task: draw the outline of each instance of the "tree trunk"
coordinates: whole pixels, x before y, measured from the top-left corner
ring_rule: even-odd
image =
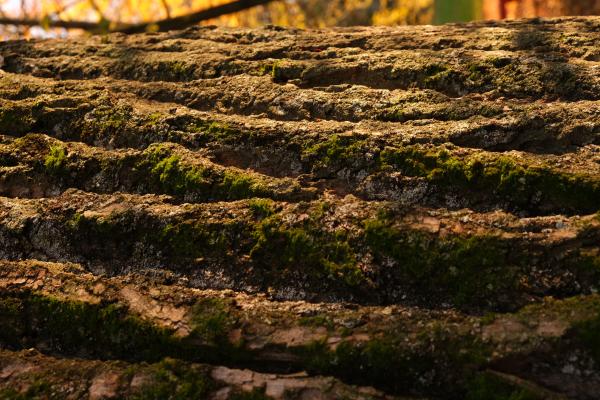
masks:
[[[124,397],[235,398],[240,395],[273,398],[482,398],[593,399],[600,388],[598,333],[600,298],[596,293],[600,276],[600,140],[599,18],[564,19],[394,28],[371,27],[304,31],[271,27],[254,30],[205,27],[162,33],[0,43],[2,66],[0,93],[0,380],[0,397],[120,398]]]

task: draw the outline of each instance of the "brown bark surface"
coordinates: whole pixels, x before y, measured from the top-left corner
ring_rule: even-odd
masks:
[[[600,272],[600,22],[596,17],[437,26],[306,31],[268,27],[260,30],[197,28],[158,34],[114,35],[70,40],[0,42],[0,398],[289,398],[572,399],[595,399],[600,388],[600,298],[597,294]]]

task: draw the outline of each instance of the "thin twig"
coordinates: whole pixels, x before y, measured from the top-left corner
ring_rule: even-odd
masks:
[[[72,29],[80,29],[93,32],[101,30],[104,25],[95,22],[81,21],[73,21],[55,20],[51,19],[47,20],[26,19],[14,18],[0,18],[0,25],[11,25],[32,27],[35,26],[41,26]]]

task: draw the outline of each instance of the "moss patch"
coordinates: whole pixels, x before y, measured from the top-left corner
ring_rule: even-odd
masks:
[[[319,228],[319,215],[314,215],[300,225],[288,226],[282,221],[280,215],[276,214],[265,219],[259,223],[254,233],[255,245],[250,254],[253,260],[264,268],[275,269],[277,276],[285,279],[285,271],[303,271],[313,279],[327,279],[334,282],[343,283],[349,287],[355,287],[361,285],[365,280],[363,273],[357,265],[355,256],[352,250],[347,233],[341,229],[330,233]]]
[[[191,320],[193,329],[191,335],[207,343],[213,344],[218,343],[228,343],[227,335],[234,326],[236,322],[236,317],[232,312],[231,302],[226,299],[212,298],[206,298],[198,301],[193,307],[191,311],[192,315]]]
[[[408,388],[415,393],[442,394],[447,397],[450,391],[455,397],[464,394],[466,381],[476,373],[478,366],[484,363],[490,351],[472,337],[460,337],[455,333],[443,331],[435,327],[428,327],[416,342],[412,338],[410,350],[402,345],[404,338],[402,332],[395,332],[364,342],[344,341],[331,351],[325,342],[315,342],[308,346],[296,350],[311,373],[336,376],[345,381],[360,385],[372,385],[393,393],[406,393]]]
[[[176,154],[166,146],[159,145],[148,149],[143,160],[137,164],[136,169],[144,175],[148,174],[163,193],[172,194],[183,196],[188,195],[198,197],[203,200],[220,199],[232,200],[253,197],[267,196],[272,194],[263,182],[247,174],[234,170],[226,169],[222,170],[200,165],[193,165],[185,163],[180,156]]]
[[[405,148],[386,148],[381,155],[382,167],[391,166],[410,176],[420,176],[440,186],[456,186],[471,190],[478,189],[498,196],[521,208],[529,209],[533,207],[532,199],[537,196],[542,196],[540,207],[565,210],[570,212],[587,213],[597,212],[599,206],[597,200],[600,196],[600,182],[591,177],[574,174],[563,174],[548,168],[521,165],[508,156],[483,157],[479,155],[455,156],[445,149],[433,151],[417,147],[407,147]]]
[[[467,385],[467,394],[464,400],[479,400],[483,399],[496,400],[542,400],[542,397],[524,388],[515,387],[515,386],[507,383],[496,376],[489,373],[481,373],[473,378]]]
[[[368,149],[366,140],[359,136],[347,136],[333,135],[325,141],[316,143],[305,148],[302,152],[302,159],[311,162],[313,169],[325,168],[335,170],[343,168],[351,168],[358,169],[363,168],[367,160],[363,155]]]
[[[379,259],[387,257],[396,262],[395,272],[412,288],[418,288],[419,293],[439,294],[445,297],[449,296],[456,305],[477,304],[490,301],[495,302],[498,295],[517,290],[518,267],[508,263],[507,256],[511,250],[510,244],[498,238],[491,236],[454,237],[442,239],[428,233],[399,228],[393,225],[393,217],[381,215],[377,218],[364,221],[365,242]]]
[[[0,316],[3,326],[13,326],[12,330],[3,329],[0,333],[0,339],[3,343],[15,348],[26,348],[40,344],[49,351],[73,355],[90,355],[97,358],[106,359],[146,360],[147,361],[158,360],[167,355],[182,355],[181,346],[174,340],[169,331],[159,328],[128,313],[126,308],[116,305],[97,305],[73,301],[65,301],[54,298],[33,294],[23,293],[1,297],[0,305]]]
[[[55,145],[51,145],[49,151],[49,152],[44,161],[45,167],[49,174],[55,175],[59,175],[64,173],[66,168],[66,164],[67,156],[65,148],[61,146]]]
[[[139,392],[130,397],[133,400],[161,400],[165,399],[172,400],[199,399],[206,398],[211,391],[217,388],[216,384],[210,377],[210,371],[205,367],[186,364],[178,360],[170,358],[166,358],[160,362],[149,367],[149,371],[147,371],[150,375],[149,383],[143,386]]]

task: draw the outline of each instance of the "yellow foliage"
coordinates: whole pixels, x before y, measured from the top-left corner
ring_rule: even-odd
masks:
[[[317,27],[382,24],[387,25],[430,22],[432,18],[432,0],[280,0],[242,12],[221,17],[204,23],[225,26],[245,26],[252,27],[267,24],[301,27]],[[42,0],[22,2],[15,0],[0,0],[0,12],[13,17],[23,17],[36,18],[45,22],[42,26],[47,30],[50,19],[100,21],[109,21],[113,23],[134,23],[157,20],[186,14],[232,1],[233,0]]]

